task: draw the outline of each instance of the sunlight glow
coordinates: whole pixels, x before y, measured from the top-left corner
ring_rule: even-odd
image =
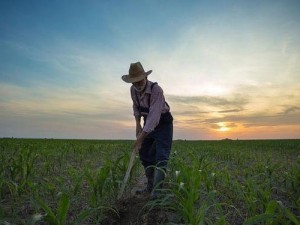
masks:
[[[221,127],[220,126],[219,131],[223,132],[231,130],[227,127]]]
[[[223,132],[229,131],[231,129],[225,125],[227,124],[223,122],[221,122],[217,124],[219,127],[218,131]]]

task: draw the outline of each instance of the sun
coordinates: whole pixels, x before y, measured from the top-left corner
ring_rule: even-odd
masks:
[[[219,126],[218,131],[223,132],[229,131],[231,129],[225,125],[227,124],[223,122],[220,122],[216,124]]]
[[[219,131],[224,132],[229,131],[231,129],[227,127],[221,127],[220,126]]]

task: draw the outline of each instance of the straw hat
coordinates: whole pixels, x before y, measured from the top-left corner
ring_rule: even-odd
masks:
[[[122,76],[122,80],[128,83],[130,83],[137,82],[142,80],[149,75],[152,71],[152,70],[145,72],[143,67],[141,63],[139,62],[135,62],[137,63],[132,63],[130,64],[129,73],[128,75],[124,75]]]

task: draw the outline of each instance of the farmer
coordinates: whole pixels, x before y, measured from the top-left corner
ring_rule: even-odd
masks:
[[[173,118],[170,112],[170,108],[168,104],[165,100],[162,88],[157,83],[152,82],[147,79],[148,75],[151,74],[152,70],[145,72],[141,63],[137,62],[135,63],[131,63],[128,75],[123,75],[121,79],[127,83],[133,83],[130,90],[133,103],[133,111],[136,123],[136,140],[134,144],[134,149],[139,152],[140,159],[144,168],[147,179],[147,185],[145,189],[137,192],[138,194],[145,193],[151,193],[151,198],[157,198],[164,179],[171,148],[173,136]],[[141,125],[141,117],[143,117],[143,128]]]

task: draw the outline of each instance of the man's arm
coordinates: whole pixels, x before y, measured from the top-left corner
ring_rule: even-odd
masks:
[[[160,117],[165,104],[165,98],[164,100],[163,90],[157,85],[156,84],[153,88],[151,96],[150,106],[149,109],[149,113],[147,117],[147,122],[145,126],[143,127],[143,131],[149,133],[155,129],[155,128],[159,123]]]

